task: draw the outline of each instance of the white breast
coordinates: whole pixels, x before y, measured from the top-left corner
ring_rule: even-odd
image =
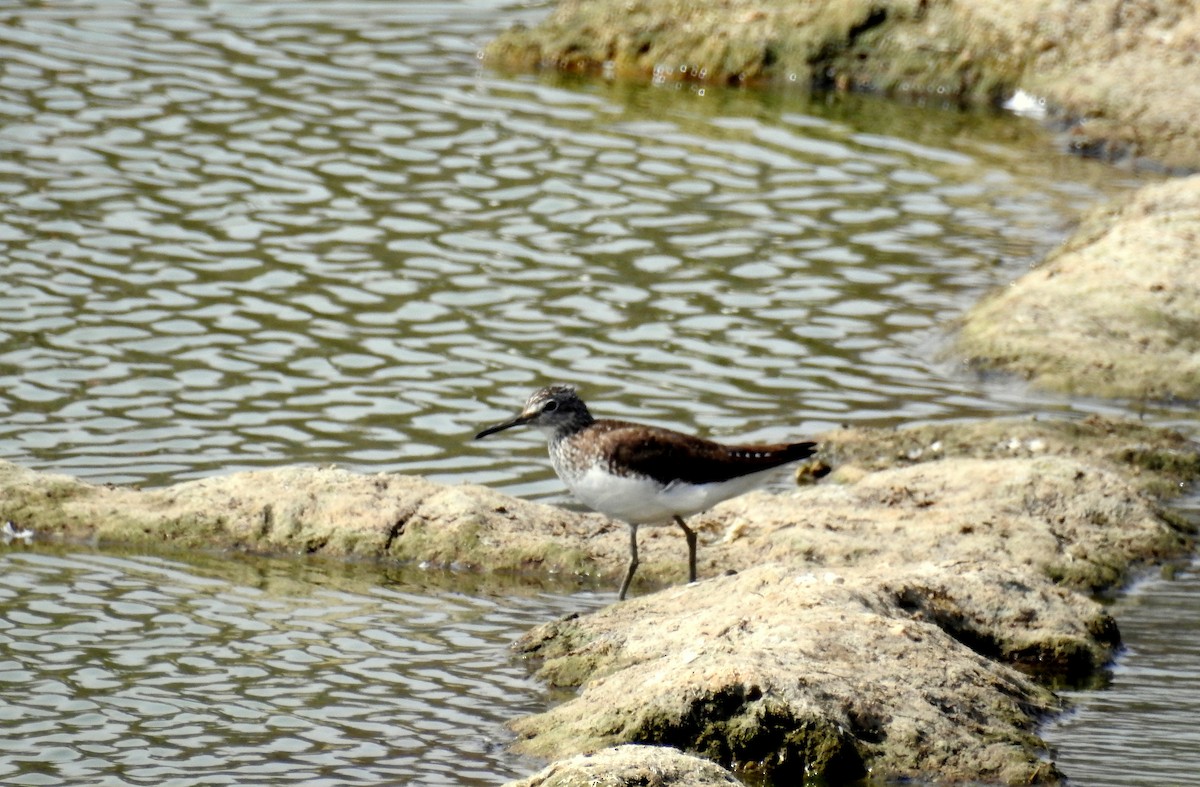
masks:
[[[749,491],[761,483],[772,471],[768,470],[721,482],[697,485],[678,483],[663,485],[647,477],[634,476],[630,477],[611,475],[594,464],[586,472],[576,475],[565,473],[557,467],[560,477],[576,497],[587,506],[610,517],[634,524],[667,524],[673,522],[673,516],[686,517],[705,510],[722,501]]]

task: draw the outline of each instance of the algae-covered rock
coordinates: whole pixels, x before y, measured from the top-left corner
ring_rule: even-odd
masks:
[[[753,493],[718,505],[702,520],[704,533],[721,533],[721,550],[704,547],[699,551],[708,576],[723,567],[744,568],[766,561],[832,567],[907,563],[917,554],[924,560],[998,560],[1007,565],[1030,567],[1073,588],[1095,591],[1121,586],[1135,568],[1187,553],[1192,543],[1190,531],[1172,517],[1165,516],[1132,485],[1110,470],[1067,457],[1043,456],[1007,459],[946,459],[868,473],[853,483],[821,485],[784,495]]]
[[[1200,176],[1142,188],[1123,204],[1092,213],[1076,233],[1040,266],[974,307],[964,319],[957,349],[977,366],[1020,374],[1039,387],[1075,394],[1143,399],[1200,399],[1200,267],[1196,258],[1200,235]]]
[[[917,619],[930,622],[978,654],[1008,664],[1049,684],[1075,683],[1094,675],[1111,660],[1121,638],[1114,619],[1094,600],[1053,583],[1050,578],[1036,572],[990,563],[958,561],[943,564],[893,565],[891,573],[875,570],[880,587],[888,592],[899,607]]]
[[[672,748],[660,746],[624,745],[574,757],[554,763],[528,778],[508,783],[505,787],[626,787],[714,787],[735,786],[741,784],[730,772],[705,759],[684,754]]]
[[[1062,706],[1046,685],[1084,680],[1109,662],[1121,640],[1115,623],[1099,604],[1080,592],[1120,587],[1137,567],[1189,552],[1193,528],[1158,508],[1153,496],[1174,493],[1200,471],[1197,445],[1175,432],[1110,418],[1067,422],[1015,420],[933,425],[901,430],[845,429],[822,436],[824,459],[836,466],[830,483],[805,486],[786,494],[755,493],[725,502],[692,522],[703,536],[700,583],[678,586],[585,616],[549,622],[518,642],[518,650],[537,664],[539,677],[555,686],[580,686],[577,698],[515,724],[521,751],[554,759],[631,742],[674,746],[751,775],[764,774],[781,784],[811,777],[837,784],[862,777],[1011,783],[1054,782],[1061,778],[1036,731],[1039,723]],[[661,542],[678,542],[668,529],[644,529],[643,553],[660,555]]]
[[[503,33],[485,49],[485,56],[494,63],[517,68],[553,67],[562,70],[643,79],[741,84],[785,81],[806,85],[814,83],[990,100],[999,96],[991,92],[1001,83],[980,64],[1012,60],[1013,49],[998,46],[1004,39],[989,38],[990,47],[982,46],[983,30],[970,39],[962,25],[949,23],[957,11],[952,3],[927,4],[916,0],[813,0],[801,3],[784,0],[733,0],[721,3],[688,3],[677,0],[635,0],[631,2],[595,2],[591,0],[561,0],[548,18],[532,29],[518,27]],[[973,42],[977,54],[964,57],[962,52]],[[920,46],[936,38],[938,47]]]
[[[418,477],[393,474],[366,475],[335,468],[292,467],[237,473],[148,490],[87,483],[70,477],[37,473],[0,461],[0,518],[36,532],[37,537],[95,541],[105,543],[213,550],[230,549],[395,559],[436,565],[511,572],[585,573],[595,559],[588,556],[588,537],[597,527],[590,518],[555,507],[514,499],[481,486],[446,486]],[[613,534],[610,550],[619,550],[620,535]]]
[[[1070,457],[1108,469],[1154,499],[1169,499],[1185,491],[1192,482],[1200,478],[1200,443],[1176,430],[1150,425],[1145,422],[1092,415],[1081,419],[1001,418],[973,421],[923,424],[896,429],[848,427],[820,435],[823,459],[835,469],[835,478],[859,477],[867,472],[951,458],[1007,459],[1052,456]]]
[[[761,773],[780,783],[798,783],[808,777],[839,784],[870,774],[880,778],[927,778],[1025,783],[1058,779],[1058,771],[1038,755],[1043,747],[1034,730],[1043,716],[1061,708],[1057,698],[1036,682],[976,651],[905,600],[892,583],[904,583],[904,569],[809,572],[771,564],[694,585],[670,589],[533,631],[518,645],[526,654],[546,659],[543,671],[555,675],[580,672],[560,663],[582,658],[589,668],[578,696],[548,711],[516,722],[520,751],[546,757],[560,757],[630,742],[676,746],[746,773]],[[1003,570],[976,565],[972,570],[1003,594]],[[953,566],[926,566],[928,574],[944,574],[953,585]],[[1037,604],[1035,615],[1056,604]],[[564,636],[575,644],[561,648]]]
[[[840,430],[821,437],[836,480],[859,482],[805,487],[787,495],[755,495],[728,502],[692,522],[704,541],[699,553],[702,577],[751,567],[766,559],[803,564],[852,565],[931,542],[940,556],[974,559],[1000,545],[1018,562],[1037,565],[1083,587],[1104,587],[1123,581],[1131,567],[1186,549],[1187,536],[1142,493],[1171,491],[1200,473],[1197,448],[1175,433],[1114,421],[1076,424],[1003,421],[923,427],[913,430]],[[227,549],[380,558],[489,571],[596,577],[615,582],[628,559],[628,529],[602,517],[516,499],[479,486],[449,486],[398,474],[360,474],[334,468],[291,467],[231,474],[150,490],[89,484],[70,477],[36,473],[0,461],[0,519],[47,537],[176,548]],[[641,565],[634,590],[684,581],[687,550],[676,528],[641,529]],[[1009,464],[963,462],[970,456],[1003,457]],[[1028,509],[1029,500],[1046,500],[1039,512]]]
[[[861,90],[963,104],[994,104],[1021,89],[1044,101],[1047,109],[1072,123],[1070,146],[1092,155],[1142,155],[1176,168],[1200,167],[1200,95],[1200,5],[1174,0],[1098,0],[1083,7],[1072,0],[811,0],[733,0],[689,4],[678,0],[560,0],[549,16],[533,28],[520,27],[502,33],[484,49],[488,61],[507,68],[546,68],[660,82],[677,80],[732,84],[784,83]]]

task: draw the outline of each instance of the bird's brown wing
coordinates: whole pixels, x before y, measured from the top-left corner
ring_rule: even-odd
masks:
[[[717,482],[766,470],[811,456],[817,450],[814,442],[729,446],[667,429],[609,421],[597,436],[605,454],[611,456],[612,464],[667,484],[675,480],[696,484]]]

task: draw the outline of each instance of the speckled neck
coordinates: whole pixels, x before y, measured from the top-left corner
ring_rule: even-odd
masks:
[[[581,400],[577,407],[567,411],[560,411],[554,423],[547,426],[545,430],[552,446],[580,433],[595,423],[595,420]]]

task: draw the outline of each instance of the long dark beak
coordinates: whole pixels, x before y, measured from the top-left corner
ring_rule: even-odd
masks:
[[[507,421],[486,428],[478,433],[474,439],[478,440],[492,434],[514,427],[522,425],[529,422],[533,416],[522,413]]]

